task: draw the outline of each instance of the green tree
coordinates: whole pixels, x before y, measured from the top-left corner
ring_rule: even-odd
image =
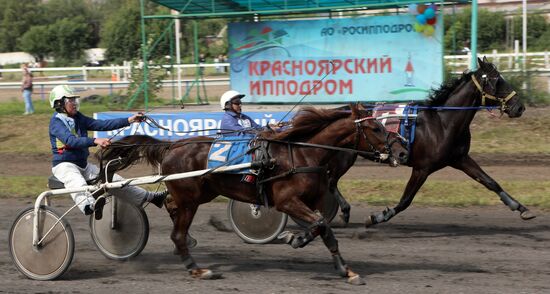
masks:
[[[90,33],[90,28],[83,17],[66,18],[62,19],[49,26],[49,33],[53,41],[54,48],[52,51],[54,57],[60,65],[69,63],[72,61],[77,61],[82,58],[84,49],[89,48],[87,41],[91,32]]]
[[[107,49],[106,56],[108,60],[118,63],[124,60],[131,60],[137,57],[141,56],[141,40],[140,7],[133,1],[126,0],[119,9],[113,12],[106,21],[101,31],[101,46]],[[166,27],[172,21],[166,20],[146,20],[147,43],[150,47],[157,40]],[[159,43],[156,50],[150,53],[150,59],[161,58],[169,53],[170,40],[169,42],[170,35],[166,35]],[[169,14],[168,8],[161,7],[155,4],[148,3],[146,9],[149,14]]]
[[[478,38],[477,42],[479,51],[487,51],[493,49],[504,50],[505,42],[505,29],[506,25],[504,15],[499,12],[492,12],[481,8],[478,12]],[[445,44],[446,52],[450,53],[464,47],[470,47],[471,21],[471,9],[467,8],[462,10],[455,14],[445,15]],[[456,48],[451,47],[456,44]]]
[[[522,32],[522,16],[515,16],[512,18],[513,26],[513,30],[507,32],[506,20],[503,14],[499,12],[492,12],[481,8],[478,12],[478,51],[488,51],[494,49],[502,51],[506,48],[506,40],[507,34],[512,34],[512,39],[521,40]],[[467,8],[462,10],[455,14],[450,14],[445,16],[445,44],[446,52],[450,53],[465,46],[469,46],[471,30],[471,9]],[[550,25],[542,15],[533,13],[529,13],[527,19],[528,34],[527,39],[528,50],[545,50],[550,42],[547,38],[550,37],[547,33],[550,29]]]
[[[0,10],[0,14],[2,14],[0,25],[0,52],[9,52],[22,50],[18,45],[18,41],[29,28],[35,25],[41,24],[42,18],[42,8],[39,0],[28,0],[24,1],[18,0],[2,0],[2,10]]]
[[[29,29],[22,37],[20,43],[22,50],[31,54],[36,58],[34,59],[41,61],[46,57],[52,54],[54,49],[52,45],[54,41],[47,25],[42,25],[40,26],[35,26]]]
[[[548,29],[536,40],[535,40],[533,46],[529,45],[529,49],[530,48],[534,51],[549,51],[550,49],[550,25],[548,25]]]
[[[549,41],[544,41],[545,35],[550,29],[550,25],[542,15],[538,14],[529,14],[527,18],[527,40],[528,50],[533,51],[544,50],[544,43]],[[514,27],[513,34],[514,39],[520,40],[522,43],[522,33],[523,19],[521,15],[515,16],[513,18]]]

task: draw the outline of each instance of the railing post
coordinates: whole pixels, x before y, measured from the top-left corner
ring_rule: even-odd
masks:
[[[500,68],[499,63],[500,65],[500,58],[498,56],[498,51],[495,49],[493,49],[492,52],[492,60],[496,67],[499,68]]]

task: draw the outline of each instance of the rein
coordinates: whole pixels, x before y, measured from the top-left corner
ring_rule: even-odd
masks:
[[[307,147],[318,148],[337,151],[349,152],[354,153],[359,155],[370,156],[380,156],[379,152],[373,152],[361,151],[354,149],[350,148],[338,147],[326,145],[312,143],[298,142],[287,141],[271,139],[266,139],[264,138],[259,140],[265,140],[265,141],[278,143]]]

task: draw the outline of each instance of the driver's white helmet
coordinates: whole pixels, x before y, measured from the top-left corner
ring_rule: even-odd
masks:
[[[238,92],[239,91],[232,90],[228,90],[230,91],[226,91],[221,97],[220,102],[221,109],[224,110],[226,109],[226,103],[230,101],[235,98],[241,98],[245,96],[245,95]]]
[[[64,98],[77,98],[81,96],[77,95],[76,96],[74,89],[66,85],[59,85],[55,87],[54,87],[50,93],[49,100],[51,107],[55,109],[56,107],[55,102]]]

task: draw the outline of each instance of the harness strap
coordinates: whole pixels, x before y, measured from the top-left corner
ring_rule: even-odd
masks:
[[[277,179],[286,177],[294,174],[301,173],[322,173],[326,172],[327,168],[326,166],[316,167],[307,166],[305,167],[294,167],[287,171],[281,174],[259,181],[260,184]]]
[[[339,151],[350,152],[361,155],[368,156],[375,156],[379,154],[378,152],[373,152],[361,151],[349,148],[338,147],[319,144],[300,142],[296,142],[286,141],[271,139],[262,139],[271,142],[281,143],[294,145],[308,147],[312,147],[325,149]]]

